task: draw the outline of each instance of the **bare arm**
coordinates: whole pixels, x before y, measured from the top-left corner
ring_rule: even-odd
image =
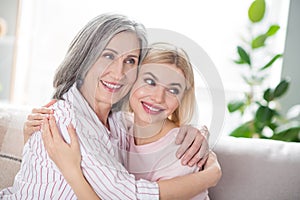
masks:
[[[47,119],[43,124],[43,138],[46,149],[49,155],[56,164],[72,188],[79,199],[99,199],[96,193],[84,178],[80,165],[80,160],[81,158],[79,150],[79,146],[75,131],[73,128],[69,127],[68,130],[71,140],[70,144],[65,143],[57,128],[54,117],[50,116],[49,125]],[[186,199],[194,196],[215,185],[218,181],[220,179],[221,173],[220,167],[215,156],[211,155],[203,171],[188,175],[167,180],[159,181],[158,183],[160,190],[160,199],[172,199],[180,197]]]
[[[163,180],[158,182],[160,190],[160,199],[189,199],[197,195],[207,189],[216,185],[220,179],[222,174],[221,169],[219,164],[215,153],[211,152],[205,165],[203,170],[199,172],[179,177],[177,177],[167,180]]]

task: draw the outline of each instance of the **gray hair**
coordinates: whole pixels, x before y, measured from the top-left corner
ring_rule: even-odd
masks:
[[[117,14],[102,14],[90,21],[77,35],[73,40],[63,61],[57,70],[54,78],[53,85],[55,89],[53,98],[58,99],[62,99],[63,94],[66,93],[75,82],[79,82],[83,80],[90,69],[97,60],[111,39],[117,34],[124,31],[128,31],[135,32],[140,42],[140,54],[139,63],[143,59],[146,53],[145,51],[147,46],[146,30],[144,26],[129,19],[126,16]]]

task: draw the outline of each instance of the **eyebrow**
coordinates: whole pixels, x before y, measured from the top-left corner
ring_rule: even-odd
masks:
[[[115,50],[110,48],[106,48],[103,50],[108,50],[113,52],[118,55],[119,53]],[[131,54],[126,57],[134,57],[138,59],[140,57],[134,54]]]
[[[143,74],[148,75],[149,75],[153,77],[157,82],[158,80],[158,79],[154,74],[150,72],[147,72]],[[182,90],[182,85],[179,83],[172,83],[169,85],[173,86],[177,86],[181,88]]]
[[[177,83],[172,83],[169,85],[173,86],[177,86],[181,88],[182,90],[182,88],[181,84]]]

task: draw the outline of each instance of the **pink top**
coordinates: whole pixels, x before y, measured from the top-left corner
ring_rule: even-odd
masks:
[[[177,176],[181,176],[199,171],[199,168],[195,166],[196,167],[183,166],[180,160],[174,155],[177,150],[179,146],[175,144],[175,140],[179,130],[179,128],[174,128],[167,133],[164,137],[155,142],[143,145],[135,145],[134,140],[131,133],[129,136],[129,150],[125,159],[124,164],[126,168],[130,173],[135,175],[136,179],[144,179],[152,181],[157,181],[163,179],[169,179]],[[192,199],[205,200],[209,200],[207,189],[206,191],[200,194]]]

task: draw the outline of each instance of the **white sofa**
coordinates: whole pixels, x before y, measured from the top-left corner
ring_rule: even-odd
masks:
[[[221,179],[217,186],[209,190],[211,200],[300,200],[300,143],[290,143],[277,141],[258,139],[235,138],[227,136],[220,138],[214,149],[218,156],[219,161],[221,165],[223,174]],[[23,145],[22,125],[30,109],[24,107],[20,108],[0,104],[0,189],[12,185],[14,177],[20,166],[21,153]]]
[[[232,137],[223,137],[218,142],[214,150],[218,154],[218,159],[221,165],[223,175],[220,181],[216,187],[210,189],[210,196],[212,200],[300,200],[300,143],[291,143],[279,141],[260,139],[234,138]]]

